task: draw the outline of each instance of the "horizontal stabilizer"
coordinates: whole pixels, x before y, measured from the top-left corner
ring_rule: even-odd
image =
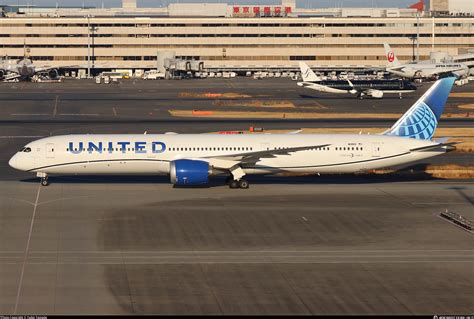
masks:
[[[443,143],[426,146],[410,149],[411,152],[416,151],[433,151],[438,150],[442,148],[446,150],[447,153],[456,149],[455,145],[459,144],[459,142],[450,142],[448,143]]]

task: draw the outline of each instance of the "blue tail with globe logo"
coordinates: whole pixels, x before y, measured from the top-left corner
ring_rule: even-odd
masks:
[[[412,138],[424,140],[431,140],[434,134],[440,118],[443,112],[447,100],[455,80],[454,76],[438,80],[430,89],[428,89],[424,94],[398,121],[388,130],[383,133],[385,135],[389,135]]]

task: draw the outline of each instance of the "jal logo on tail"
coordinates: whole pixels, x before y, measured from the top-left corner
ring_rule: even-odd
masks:
[[[394,61],[395,57],[394,53],[395,52],[391,51],[389,52],[388,52],[387,56],[388,60],[390,63]]]

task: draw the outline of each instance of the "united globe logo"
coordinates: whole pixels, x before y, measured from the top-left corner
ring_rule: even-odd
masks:
[[[399,122],[393,129],[391,129],[389,134],[392,135],[407,137],[418,139],[427,140],[432,138],[434,134],[437,124],[437,120],[435,115],[429,107],[423,102],[418,102],[416,106],[412,111],[407,113]]]

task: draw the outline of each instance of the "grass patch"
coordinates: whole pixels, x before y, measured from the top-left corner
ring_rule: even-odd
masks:
[[[272,118],[279,119],[283,118],[294,119],[353,119],[357,118],[368,119],[391,119],[398,120],[403,114],[393,113],[331,113],[309,112],[275,112],[253,111],[211,111],[203,110],[203,112],[210,112],[204,117],[217,118]],[[193,111],[185,110],[170,110],[168,111],[172,116],[179,117],[194,117]],[[442,118],[465,118],[474,117],[474,114],[471,115],[468,111],[468,113],[449,113],[442,116]]]

